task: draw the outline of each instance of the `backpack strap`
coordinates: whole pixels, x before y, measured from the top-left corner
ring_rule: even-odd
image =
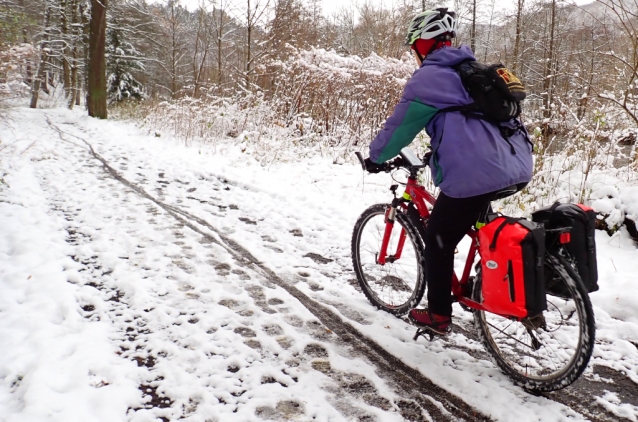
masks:
[[[499,130],[501,133],[501,135],[507,143],[509,145],[510,149],[512,155],[516,155],[516,151],[509,138],[512,135],[510,134],[509,136],[504,134],[503,128],[499,126]]]
[[[478,112],[478,109],[475,102],[472,102],[472,103],[465,105],[450,106],[439,110],[439,112],[451,112],[458,111],[466,113],[469,112],[476,112],[476,117],[478,118],[482,118],[479,116],[484,116]]]

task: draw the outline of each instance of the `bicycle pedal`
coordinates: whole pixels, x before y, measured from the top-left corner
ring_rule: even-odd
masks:
[[[436,335],[433,331],[428,328],[418,328],[416,333],[413,339],[415,341],[417,341],[419,336],[421,336],[427,339],[431,342],[435,339]]]

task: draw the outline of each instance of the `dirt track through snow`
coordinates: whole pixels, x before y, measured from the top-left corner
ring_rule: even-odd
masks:
[[[326,307],[313,300],[295,287],[281,278],[236,242],[223,235],[209,223],[175,206],[168,205],[153,197],[140,187],[122,177],[101,155],[97,154],[90,143],[79,137],[65,132],[47,119],[49,126],[57,132],[61,140],[78,148],[82,147],[71,140],[75,139],[85,144],[93,158],[100,162],[104,171],[124,187],[156,205],[177,221],[176,229],[187,227],[193,232],[201,236],[200,243],[220,246],[231,255],[237,266],[245,268],[243,275],[246,280],[256,280],[267,286],[271,283],[284,290],[293,298],[297,300],[317,318],[323,325],[315,323],[314,330],[326,331],[319,336],[324,340],[333,343],[332,350],[345,349],[345,354],[365,360],[374,367],[377,375],[391,384],[399,400],[395,404],[382,397],[376,397],[372,383],[364,377],[352,390],[368,390],[365,401],[379,405],[381,409],[403,412],[407,420],[420,420],[422,412],[434,421],[457,420],[477,421],[490,419],[473,408],[460,399],[434,384],[416,370],[406,365]],[[158,388],[145,385],[141,389],[147,388],[155,406],[162,408],[172,404],[170,397],[163,400],[157,394]],[[138,354],[133,358],[147,367],[154,367],[159,357]],[[251,284],[247,289],[259,298],[264,298],[263,287],[258,284]],[[115,291],[109,300],[118,303],[124,303],[125,299],[121,291]],[[327,361],[326,367],[316,364],[319,371],[332,375]],[[248,337],[255,337],[253,330],[247,329],[239,333]],[[135,340],[140,333],[135,328],[127,338]],[[142,320],[137,322],[137,326],[146,327],[149,323]],[[271,308],[265,307],[265,313],[276,312]],[[327,358],[327,352],[320,346],[323,350],[320,355]],[[271,331],[281,331],[279,327]],[[89,261],[86,265],[93,264]]]

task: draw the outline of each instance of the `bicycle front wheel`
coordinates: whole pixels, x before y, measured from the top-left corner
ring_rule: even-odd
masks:
[[[547,296],[547,309],[541,316],[521,321],[515,321],[493,314],[481,311],[474,311],[474,319],[481,341],[496,363],[516,384],[533,391],[546,392],[562,389],[573,383],[584,371],[591,357],[595,341],[595,321],[592,307],[588,294],[578,276],[565,258],[559,255],[548,254],[546,259],[547,275],[553,279],[549,281],[566,293],[564,297]],[[473,294],[474,301],[482,302],[480,274],[477,279]]]
[[[386,254],[391,257],[384,265],[378,263],[384,233],[386,229],[385,214],[389,204],[378,204],[372,206],[362,213],[355,225],[351,242],[353,266],[360,286],[363,292],[372,304],[378,308],[395,315],[403,315],[416,306],[422,298],[425,290],[425,277],[423,255],[423,246],[417,230],[404,213],[398,210],[392,230]],[[393,259],[400,253],[400,257]]]

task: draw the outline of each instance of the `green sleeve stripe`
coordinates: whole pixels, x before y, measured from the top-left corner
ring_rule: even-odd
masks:
[[[399,154],[402,149],[411,143],[420,131],[423,130],[440,109],[424,104],[418,100],[411,101],[401,123],[394,131],[390,140],[380,155],[378,162],[384,162]]]

